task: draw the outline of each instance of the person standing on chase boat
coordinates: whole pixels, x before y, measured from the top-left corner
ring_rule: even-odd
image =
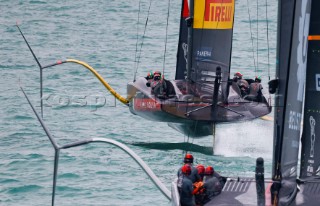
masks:
[[[205,191],[204,203],[206,203],[210,201],[213,197],[221,193],[223,186],[219,180],[216,176],[220,177],[220,175],[218,174],[214,174],[215,172],[213,168],[214,167],[208,166],[205,170],[205,175],[204,182],[203,186]]]
[[[193,183],[194,183],[201,180],[201,178],[199,174],[198,175],[198,170],[193,165],[193,161],[194,159],[192,155],[188,153],[185,156],[184,161],[185,165],[189,165],[192,168],[190,176],[188,177],[192,182]],[[181,169],[179,169],[178,172],[178,177],[180,176],[182,172],[181,173]]]
[[[195,201],[193,193],[193,184],[190,179],[189,177],[190,177],[192,169],[190,165],[186,164],[180,168],[181,174],[178,179],[177,185],[180,196],[180,202],[181,206],[195,206]]]

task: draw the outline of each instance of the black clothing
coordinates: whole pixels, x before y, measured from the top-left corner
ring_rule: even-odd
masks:
[[[220,182],[217,177],[213,176],[206,176],[205,179],[204,183],[205,193],[204,203],[208,202],[215,196],[221,193],[222,189],[222,184],[221,186]]]
[[[261,84],[257,82],[253,82],[252,84],[251,82],[249,89],[249,93],[245,99],[248,99],[249,100],[261,102],[262,100],[262,90],[263,88]]]
[[[192,193],[193,191],[193,185],[191,181],[187,176],[183,174],[182,176],[181,183],[182,183],[180,188],[179,186],[178,189],[180,194],[180,200],[181,206],[195,206],[194,197]],[[177,184],[179,185],[179,183]]]
[[[198,175],[198,170],[193,166],[189,163],[186,164],[189,164],[191,166],[192,170],[191,169],[191,174],[188,176],[186,177],[189,178],[192,182],[193,183],[194,183],[198,181],[200,181],[201,178],[199,174]],[[179,176],[183,175],[181,169],[181,167],[178,171],[178,173],[177,174],[179,179]]]
[[[223,188],[226,181],[226,178],[221,176],[220,174],[215,171],[213,175],[215,177],[219,180],[220,183],[222,188]]]

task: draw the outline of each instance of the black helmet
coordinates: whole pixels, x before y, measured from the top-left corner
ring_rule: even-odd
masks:
[[[255,78],[255,82],[257,82],[261,83],[261,77],[260,76],[256,76]]]

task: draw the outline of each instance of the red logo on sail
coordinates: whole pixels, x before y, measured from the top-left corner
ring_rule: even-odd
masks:
[[[230,21],[233,17],[232,12],[233,14],[233,6],[231,5],[226,4],[228,3],[232,3],[232,0],[206,0],[205,7],[205,18],[204,16],[205,21],[225,22]]]

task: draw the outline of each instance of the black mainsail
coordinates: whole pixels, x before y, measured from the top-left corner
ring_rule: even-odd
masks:
[[[275,100],[275,107],[277,108],[275,111],[275,115],[274,142],[275,146],[273,158],[273,172],[272,176],[274,177],[279,173],[278,169],[280,162],[281,151],[282,141],[281,135],[283,130],[286,95],[285,95],[288,87],[287,82],[289,71],[289,66],[291,46],[293,25],[294,23],[294,17],[295,1],[289,0],[282,0],[278,2],[278,15],[277,54],[277,61],[276,78],[278,82],[278,86],[277,93]]]
[[[188,0],[182,0],[181,14],[180,21],[180,26],[179,39],[177,56],[176,73],[175,79],[177,80],[181,80],[186,79],[187,75],[187,69],[186,71],[187,63],[187,56],[188,48],[187,43],[188,39],[188,29],[187,25],[186,20],[190,15],[189,10]]]
[[[320,193],[320,183],[319,179],[320,175],[320,153],[319,149],[320,145],[319,137],[320,133],[320,102],[319,104],[320,96],[320,43],[320,1],[314,0],[312,2],[309,34],[308,41],[308,49],[307,53],[308,57],[307,64],[306,87],[305,92],[305,102],[303,124],[303,131],[301,141],[301,156],[299,182],[300,191],[298,193],[294,203],[296,205],[319,205]]]
[[[281,0],[279,4],[278,55],[277,55],[279,63],[277,67],[277,77],[279,85],[276,103],[277,110],[276,115],[274,138],[275,150],[274,148],[273,179],[275,182],[272,187],[273,200],[273,204],[288,205],[293,202],[298,190],[296,181],[297,177],[297,173],[300,138],[301,131],[300,130],[301,126],[303,102],[304,98],[304,88],[306,72],[307,54],[307,44],[309,29],[310,14],[311,0],[305,0],[301,1]]]
[[[223,93],[223,100],[227,103],[227,87],[230,74],[230,66],[232,46],[232,41],[234,17],[235,4],[234,0],[208,0],[204,1],[195,1],[194,4],[193,38],[192,43],[192,53],[190,79],[200,85],[200,90],[210,95],[214,94],[213,86],[214,88],[213,82],[216,76],[216,72],[217,68],[221,68],[221,85]]]
[[[191,23],[190,14],[189,6],[187,0],[182,0],[179,40],[177,57],[176,80],[183,79],[187,79],[187,55],[189,51],[192,57],[191,62],[190,80],[199,84],[206,86],[207,90],[211,88],[210,94],[212,95],[213,91],[212,80],[214,79],[217,66],[222,67],[223,80],[225,87],[229,77],[231,53],[232,49],[232,40],[234,16],[234,0],[217,0],[195,1],[192,8],[193,20]],[[192,41],[191,39],[192,49],[188,49],[188,27],[192,27]]]
[[[305,106],[304,111],[303,132],[302,139],[301,173],[300,177],[305,178],[303,177],[319,176],[320,174],[319,168],[320,164],[320,151],[317,149],[320,145],[320,141],[316,138],[320,133],[320,128],[318,124],[320,124],[320,104],[318,100],[320,99],[320,55],[319,51],[320,47],[320,13],[318,12],[320,7],[320,1],[313,1],[312,4],[311,17],[309,37],[308,50],[308,61],[306,82]]]

